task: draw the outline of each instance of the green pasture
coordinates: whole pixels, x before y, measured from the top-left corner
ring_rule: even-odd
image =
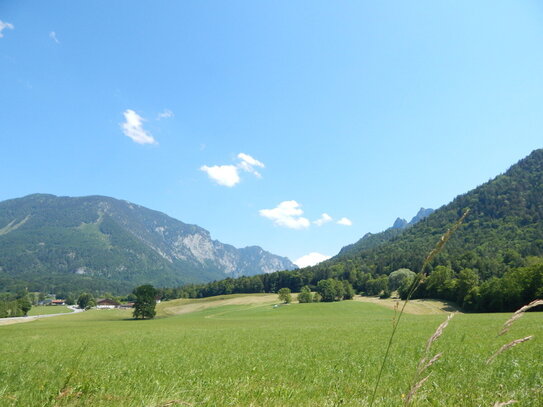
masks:
[[[28,313],[29,316],[54,314],[65,313],[73,312],[71,309],[66,306],[33,306],[29,312]]]
[[[393,311],[371,303],[344,301],[339,303],[292,304],[275,308],[269,304],[227,305],[185,314],[142,321],[130,320],[130,310],[95,310],[77,314],[0,327],[0,406],[317,406],[364,406],[368,404],[392,325]],[[414,406],[493,406],[496,401],[517,400],[519,406],[543,406],[543,314],[529,313],[519,320],[505,336],[497,338],[497,333],[509,314],[457,314],[432,349],[443,354],[442,359],[429,369],[431,376],[417,394]],[[377,406],[402,406],[402,395],[408,392],[413,375],[427,340],[444,319],[444,315],[404,315],[377,396]],[[536,338],[502,353],[491,366],[484,363],[504,343],[531,334]]]

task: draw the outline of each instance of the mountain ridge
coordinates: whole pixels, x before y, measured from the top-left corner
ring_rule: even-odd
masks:
[[[443,233],[457,221],[467,207],[471,210],[461,229],[453,236],[440,254],[434,259],[434,264],[449,264],[455,271],[467,267],[478,270],[483,279],[504,274],[511,266],[507,263],[509,257],[524,258],[531,256],[543,256],[543,149],[538,149],[519,161],[502,174],[455,198],[412,226],[404,230],[391,228],[381,234],[372,235],[342,249],[336,256],[314,267],[323,268],[349,263],[367,272],[382,274],[387,274],[400,268],[420,269],[425,256],[435,244]]]
[[[358,250],[362,248],[371,248],[390,240],[401,234],[406,229],[421,221],[435,211],[432,209],[421,207],[415,216],[408,222],[402,218],[397,218],[391,227],[379,233],[367,233],[360,239],[354,243],[343,247],[337,255],[344,255],[349,252],[354,250]]]
[[[29,272],[42,281],[47,273],[58,275],[81,276],[100,279],[106,286],[109,279],[118,291],[117,283],[126,286],[143,282],[149,282],[159,285],[177,285],[189,282],[202,282],[229,277],[267,273],[285,268],[290,269],[296,268],[289,259],[271,254],[258,246],[250,246],[238,249],[231,245],[212,239],[209,231],[196,225],[187,224],[158,211],[152,210],[128,201],[97,195],[82,197],[59,197],[49,194],[33,194],[0,202],[0,287],[4,278],[26,277],[25,281],[37,280],[28,276]]]

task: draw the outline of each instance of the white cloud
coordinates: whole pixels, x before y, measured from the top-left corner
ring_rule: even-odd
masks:
[[[320,253],[314,252],[312,252],[294,261],[294,264],[301,268],[315,265],[332,257]]]
[[[349,219],[345,217],[344,217],[337,221],[337,225],[338,224],[346,226],[352,226],[352,221]]]
[[[0,20],[0,38],[4,38],[2,37],[4,36],[2,32],[4,29],[14,29],[14,25],[10,23],[6,22],[4,22]]]
[[[199,168],[208,174],[208,176],[219,184],[225,186],[232,187],[239,183],[241,179],[239,172],[240,170],[251,173],[261,179],[261,174],[253,168],[256,167],[264,168],[264,164],[249,155],[240,152],[237,157],[241,161],[235,165],[221,165],[209,166],[205,165]],[[204,144],[201,148],[201,149],[206,148]]]
[[[323,213],[320,218],[312,222],[317,226],[321,226],[324,224],[332,221],[333,219],[331,216],[326,213]]]
[[[263,209],[259,211],[260,215],[269,219],[273,220],[276,225],[293,229],[301,229],[310,227],[310,222],[307,218],[300,216],[304,214],[300,204],[293,200],[290,201],[282,201],[276,208],[270,209]]]
[[[123,132],[126,136],[130,138],[135,142],[139,144],[158,144],[151,134],[143,128],[143,123],[144,119],[131,109],[127,109],[123,113],[125,121],[122,125]]]
[[[174,113],[170,110],[169,109],[165,109],[164,111],[158,114],[157,119],[157,120],[161,120],[161,119],[174,117]]]
[[[58,44],[60,44],[60,42],[57,37],[56,33],[53,31],[49,33],[49,37],[55,42]]]
[[[253,174],[259,178],[261,178],[261,174],[253,168],[256,167],[264,168],[266,166],[262,163],[251,156],[243,153],[239,153],[237,157],[242,161],[238,165],[239,168],[245,171]]]
[[[240,178],[238,173],[238,169],[235,165],[210,166],[204,165],[199,169],[207,173],[210,178],[220,185],[230,187],[234,186],[240,182]]]

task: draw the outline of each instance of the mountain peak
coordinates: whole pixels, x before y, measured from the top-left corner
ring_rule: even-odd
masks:
[[[405,228],[408,224],[408,223],[405,219],[401,218],[398,217],[395,221],[392,226],[392,229],[401,229]]]
[[[429,208],[423,208],[421,207],[415,216],[408,222],[405,219],[398,217],[392,225],[391,229],[404,229],[417,223],[427,217],[435,211]]]
[[[430,208],[423,208],[421,207],[417,214],[413,217],[409,223],[409,225],[413,225],[417,223],[427,217],[434,212],[434,210]]]

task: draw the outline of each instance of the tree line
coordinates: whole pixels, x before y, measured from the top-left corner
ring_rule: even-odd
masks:
[[[293,292],[300,292],[302,302],[313,302],[313,297],[306,300],[308,293],[317,294],[317,301],[334,301],[351,298],[357,293],[363,295],[388,297],[396,290],[401,298],[405,299],[410,286],[416,278],[422,278],[412,298],[427,298],[440,299],[454,302],[466,311],[477,312],[510,312],[535,299],[543,296],[543,262],[529,266],[516,268],[504,273],[501,277],[495,276],[483,281],[475,269],[465,268],[456,272],[449,266],[440,265],[429,269],[426,274],[418,274],[406,268],[399,269],[389,274],[379,275],[361,271],[354,268],[338,272],[328,268],[326,273],[315,273],[308,269],[285,271],[248,277],[230,278],[205,284],[194,284],[173,288],[157,289],[157,295],[165,300],[179,298],[201,298],[220,295],[247,293],[276,293],[284,287]]]
[[[0,318],[15,317],[19,317],[26,316],[32,307],[32,303],[27,292],[23,290],[15,294],[4,293],[0,295]]]

